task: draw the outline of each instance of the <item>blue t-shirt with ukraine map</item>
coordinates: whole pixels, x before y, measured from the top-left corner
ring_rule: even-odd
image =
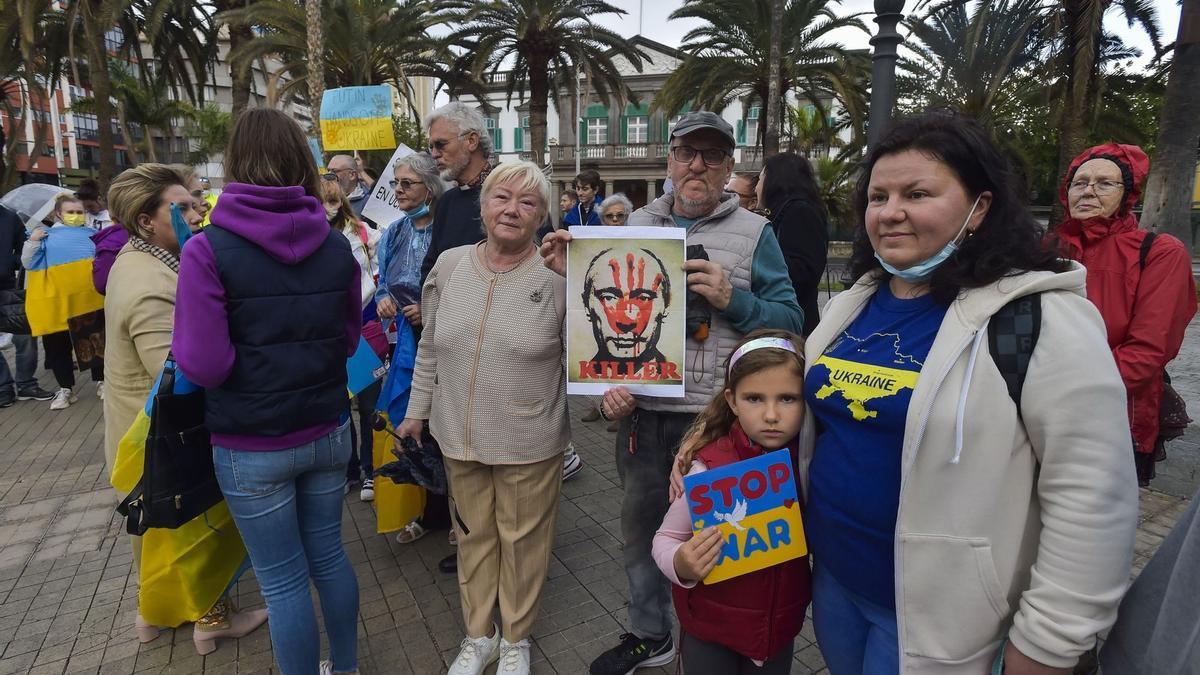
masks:
[[[902,446],[909,403],[921,369],[948,308],[928,295],[913,299],[898,299],[883,282],[862,312],[813,364],[805,381],[806,399],[818,423],[818,435],[809,472],[809,494],[805,514],[805,529],[811,551],[824,572],[832,574],[841,585],[883,608],[894,608],[894,535],[900,490]]]

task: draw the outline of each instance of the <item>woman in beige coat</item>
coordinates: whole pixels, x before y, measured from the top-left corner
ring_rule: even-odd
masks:
[[[426,419],[443,452],[458,542],[458,576],[467,636],[449,672],[453,675],[479,675],[488,664],[500,659],[500,673],[529,674],[530,634],[546,576],[562,479],[562,455],[569,441],[563,361],[565,279],[543,266],[533,239],[549,208],[549,184],[539,168],[530,162],[512,162],[495,167],[482,185],[480,203],[486,241],[448,250],[439,257],[423,286],[421,314],[425,324],[418,348],[409,406],[398,435],[418,440]],[[493,625],[492,615],[498,601],[502,626]]]
[[[175,168],[161,164],[145,163],[124,172],[114,180],[107,195],[111,215],[129,233],[129,241],[121,248],[108,277],[105,300],[106,386],[104,401],[106,467],[110,474],[115,465],[119,443],[143,407],[170,351],[178,277],[180,245],[173,230],[171,208],[174,204],[190,228],[196,228],[201,220],[187,187],[190,178]],[[197,622],[193,637],[197,650],[203,654],[215,649],[214,640],[219,637],[241,637],[266,621],[266,610],[237,613],[223,597]],[[145,623],[139,613],[136,624],[139,641],[148,642],[158,636],[159,628]],[[141,556],[141,537],[131,537],[136,566]]]

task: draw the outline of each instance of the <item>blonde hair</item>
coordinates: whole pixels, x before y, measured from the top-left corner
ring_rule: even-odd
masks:
[[[53,210],[55,215],[61,220],[61,208],[63,204],[71,202],[78,203],[82,206],[82,200],[73,193],[68,191],[69,192],[62,192],[55,197]]]
[[[782,338],[790,341],[796,347],[796,354],[780,348],[758,348],[744,353],[730,370],[728,355],[723,366],[727,372],[724,389],[717,391],[704,409],[694,420],[685,433],[680,445],[679,460],[685,471],[691,464],[697,452],[714,441],[728,434],[736,418],[725,397],[725,390],[735,392],[740,381],[751,374],[782,365],[791,365],[796,375],[802,378],[804,373],[803,338],[791,332],[772,329],[758,329],[744,336],[730,351],[730,356],[743,345],[755,339],[767,337]]]
[[[481,188],[480,201],[484,202],[495,188],[502,184],[513,183],[518,190],[535,192],[539,200],[537,222],[544,221],[549,212],[550,196],[550,186],[549,181],[536,164],[526,161],[517,161],[501,163],[489,173]]]
[[[356,235],[360,234],[362,225],[354,213],[353,209],[347,197],[337,181],[333,181],[321,180],[321,189],[322,207],[327,202],[337,201],[340,205],[339,209],[343,219],[343,225],[348,222],[353,226]]]
[[[175,168],[169,165],[154,163],[144,163],[124,171],[112,181],[107,196],[109,211],[114,221],[119,224],[132,236],[143,237],[138,228],[137,220],[140,215],[153,213],[161,207],[163,191],[175,185],[179,185],[187,189],[187,177],[183,175]]]

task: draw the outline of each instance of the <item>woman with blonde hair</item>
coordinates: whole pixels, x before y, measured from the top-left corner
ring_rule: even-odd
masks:
[[[104,399],[105,445],[106,465],[116,484],[122,481],[115,468],[126,462],[117,458],[121,442],[143,408],[170,351],[181,246],[172,221],[178,217],[191,227],[199,221],[186,187],[187,178],[173,167],[147,162],[120,174],[113,182],[108,193],[109,212],[129,236],[108,273],[105,300],[106,369],[108,392]],[[267,618],[264,610],[239,612],[230,604],[221,585],[197,583],[184,589],[169,588],[160,592],[140,560],[155,545],[170,546],[179,537],[189,536],[182,530],[151,531],[144,537],[131,537],[140,580],[139,611],[136,622],[139,641],[148,642],[157,638],[159,625],[174,626],[186,621],[196,621],[192,639],[199,654],[214,651],[216,638],[241,637],[259,627]],[[197,546],[191,565],[177,563],[179,579],[188,578],[186,570],[223,568],[223,574],[209,573],[206,578],[228,576],[230,585],[240,571],[240,560],[203,558],[205,547]],[[235,531],[215,535],[224,543],[216,548],[224,552],[241,550]],[[190,614],[180,607],[187,604],[201,608]],[[175,596],[163,603],[162,595]],[[210,534],[200,531],[201,538]]]
[[[409,406],[398,436],[419,441],[426,419],[444,457],[457,536],[460,595],[467,635],[449,672],[454,675],[476,675],[498,658],[503,673],[530,673],[530,636],[546,576],[562,479],[562,455],[571,438],[566,412],[563,332],[565,309],[565,279],[542,266],[534,238],[549,209],[550,186],[538,167],[528,161],[499,164],[484,181],[479,199],[486,236],[484,242],[450,249],[439,256],[424,285],[421,298],[424,327],[419,344]],[[492,614],[498,603],[502,626],[493,625]]]
[[[272,108],[254,108],[243,111],[234,124],[225,156],[226,188],[210,216],[210,225],[190,241],[181,261],[173,352],[186,378],[205,388],[206,422],[212,437],[216,477],[243,538],[267,603],[274,654],[283,675],[356,671],[358,586],[340,537],[345,475],[351,448],[346,361],[359,345],[362,322],[360,272],[344,235],[331,229],[322,206],[321,183],[304,133],[292,118]],[[321,643],[309,586],[310,576],[319,592],[332,659],[319,663]]]

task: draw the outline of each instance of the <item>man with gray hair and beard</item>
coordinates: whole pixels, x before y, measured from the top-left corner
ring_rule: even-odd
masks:
[[[651,556],[652,539],[668,508],[669,476],[674,455],[689,424],[724,385],[724,365],[729,350],[744,334],[765,327],[801,333],[803,318],[779,244],[767,219],[740,207],[737,196],[724,190],[733,169],[734,130],[716,113],[703,111],[686,114],[673,129],[667,171],[674,190],[631,214],[628,226],[686,227],[688,248],[702,244],[708,259],[691,259],[684,263],[688,291],[698,294],[711,308],[710,329],[687,335],[684,398],[635,397],[623,387],[612,387],[604,395],[600,410],[605,419],[620,420],[615,449],[624,490],[622,513],[623,555],[631,596],[628,612],[631,632],[622,635],[621,643],[599,656],[590,666],[591,675],[625,675],[638,668],[670,664],[676,652],[671,635],[671,587]],[[547,266],[565,276],[565,243],[570,240],[570,231],[560,230],[546,236],[541,250]]]
[[[432,231],[429,249],[422,266],[422,283],[441,253],[459,246],[477,243],[484,238],[479,205],[480,188],[491,168],[489,161],[493,150],[491,137],[487,131],[485,119],[476,109],[456,100],[439,108],[426,119],[426,131],[429,138],[429,153],[436,162],[442,179],[456,182],[458,187],[448,189],[439,200],[431,226]]]

